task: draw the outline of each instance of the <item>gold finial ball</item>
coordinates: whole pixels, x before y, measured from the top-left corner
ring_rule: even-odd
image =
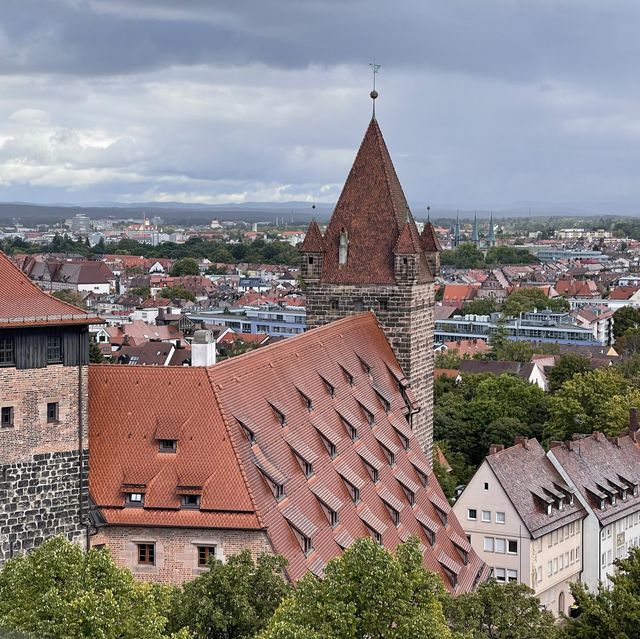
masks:
[[[374,101],[378,96],[378,92],[376,90],[372,90],[370,94],[370,96]]]

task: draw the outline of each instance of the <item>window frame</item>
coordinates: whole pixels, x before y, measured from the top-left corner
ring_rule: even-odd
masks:
[[[504,525],[506,522],[506,512],[496,511],[495,516],[495,522],[498,524]],[[500,514],[502,517],[501,521],[500,519]]]
[[[144,493],[127,493],[125,497],[125,505],[131,507],[144,507]],[[138,496],[141,498],[133,500],[133,496]]]
[[[477,509],[473,508],[468,508],[467,511],[467,520],[470,521],[477,521]],[[473,511],[474,515],[472,516],[471,512],[472,513]]]
[[[10,428],[14,427],[15,423],[15,406],[2,406],[0,409],[0,428]],[[5,420],[5,414],[9,415],[8,416],[8,420]]]
[[[200,509],[200,495],[186,494],[182,494],[180,502],[181,502],[181,508],[186,509]],[[192,498],[195,498],[195,501],[192,501]]]
[[[177,452],[177,440],[173,439],[160,439],[159,442],[159,453],[173,453]],[[166,444],[170,442],[171,444],[170,446],[166,446]]]
[[[0,367],[6,367],[15,366],[15,339],[12,337],[0,337]]]
[[[198,567],[203,568],[208,567],[209,560],[210,556],[217,560],[217,545],[197,545],[197,561]]]
[[[59,423],[60,419],[59,418],[59,402],[47,402],[47,415],[46,419],[48,424],[54,424]]]
[[[481,521],[485,523],[491,523],[492,519],[491,520],[492,514],[490,510],[481,510]],[[484,517],[486,513],[487,517]]]
[[[47,335],[47,364],[58,364],[63,362],[63,346],[62,337],[58,335]]]
[[[507,554],[517,555],[518,553],[518,540],[512,539],[507,539]],[[512,543],[513,544],[515,544],[515,550],[511,550]]]
[[[142,565],[155,566],[156,562],[155,543],[153,542],[137,543],[137,564]]]

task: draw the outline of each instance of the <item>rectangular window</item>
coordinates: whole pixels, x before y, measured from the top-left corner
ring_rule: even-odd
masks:
[[[181,495],[181,504],[182,508],[191,508],[195,509],[200,507],[200,495]]]
[[[552,576],[553,572],[553,568],[552,561],[548,561],[547,570],[547,574],[548,576]]]
[[[14,407],[2,407],[0,413],[1,416],[0,421],[0,427],[5,428],[12,427],[14,423]]]
[[[140,506],[140,507],[144,505],[144,495],[141,493],[130,493],[126,495],[125,501],[126,505],[131,506]]]
[[[538,565],[537,570],[537,582],[539,583],[541,582],[543,577],[542,570],[542,565]]]
[[[563,570],[564,568],[564,555],[562,554],[560,554],[559,559],[559,570]]]
[[[155,565],[155,544],[151,543],[141,543],[137,544],[138,548],[138,564],[151,565]]]
[[[508,553],[511,554],[517,554],[518,550],[518,541],[516,540],[508,540]]]
[[[518,579],[516,570],[508,569],[507,570],[507,580],[510,582],[516,582]]]
[[[503,524],[505,523],[505,513],[503,512],[496,512],[496,523]]]
[[[165,440],[160,440],[159,451],[165,453],[172,453],[176,452],[177,448],[177,440],[163,439]]]
[[[494,538],[492,537],[484,537],[484,545],[483,547],[485,552],[494,552]]]
[[[198,554],[198,566],[203,567],[207,566],[210,557],[215,558],[216,556],[216,546],[197,546]]]
[[[47,336],[47,363],[62,363],[62,338],[59,336]]]
[[[473,521],[477,520],[477,510],[475,509],[468,509],[468,514],[467,516],[468,520],[472,520]]]
[[[488,482],[484,482],[484,483],[483,489],[488,492],[489,486]]]
[[[483,522],[487,522],[490,523],[491,521],[491,511],[483,510],[481,512],[481,517]]]
[[[15,359],[14,342],[13,338],[0,338],[0,366],[10,366],[15,364]]]
[[[59,404],[56,402],[47,403],[47,423],[55,423],[59,421]]]
[[[505,583],[506,579],[506,572],[504,568],[495,568],[494,571],[494,576],[497,582]]]
[[[506,546],[505,539],[500,538],[496,538],[495,541],[495,552],[498,553],[505,553],[506,549]]]
[[[556,557],[553,561],[553,565],[554,573],[555,575],[558,571],[558,560]]]

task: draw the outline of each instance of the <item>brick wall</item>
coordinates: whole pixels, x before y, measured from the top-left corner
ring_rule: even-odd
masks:
[[[80,525],[80,465],[78,423],[78,399],[82,396],[81,408],[85,427],[83,442],[83,496],[85,506],[88,468],[87,407],[87,367],[69,367],[61,365],[51,365],[45,368],[30,369],[0,368],[0,406],[12,406],[14,411],[14,426],[0,429],[0,565],[10,557],[36,546],[49,537],[60,534],[81,544],[86,530]],[[48,402],[57,402],[59,406],[59,420],[55,423],[47,423],[47,406]]]
[[[207,569],[198,567],[198,546],[216,546],[216,556],[223,560],[248,548],[254,557],[263,552],[273,553],[265,531],[144,527],[104,526],[92,539],[92,546],[106,544],[117,564],[129,568],[137,579],[149,581],[180,584],[196,577]],[[138,560],[138,543],[155,543],[155,565],[139,565]]]
[[[430,460],[433,446],[433,387],[434,355],[433,351],[435,290],[432,283],[417,284],[413,283],[393,285],[341,285],[324,283],[313,280],[307,283],[306,293],[307,301],[307,325],[311,329],[359,312],[370,310],[374,311],[410,383],[421,408],[421,412],[414,416],[413,428]]]

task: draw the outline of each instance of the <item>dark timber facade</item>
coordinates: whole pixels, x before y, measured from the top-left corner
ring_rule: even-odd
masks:
[[[407,377],[416,408],[407,418],[430,460],[433,440],[433,399],[434,273],[438,269],[440,248],[430,223],[419,233],[401,187],[377,122],[372,118],[324,236],[315,222],[311,224],[301,249],[302,261],[302,276],[306,286],[308,327],[313,328],[365,310],[374,311]]]

